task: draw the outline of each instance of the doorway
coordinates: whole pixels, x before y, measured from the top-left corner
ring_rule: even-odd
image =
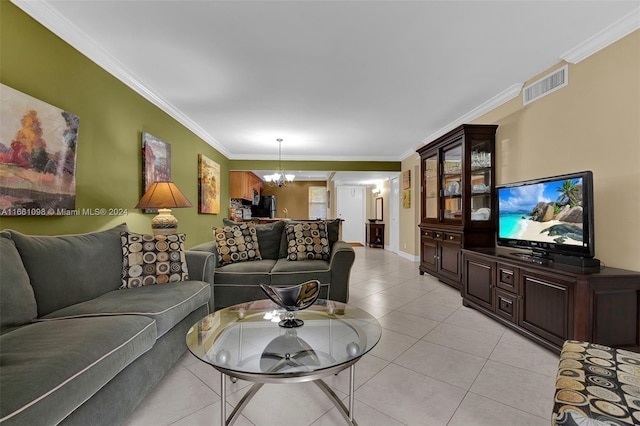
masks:
[[[359,243],[364,245],[365,241],[365,214],[365,188],[361,186],[338,186],[336,189],[337,193],[336,200],[336,210],[337,218],[342,219],[342,240],[349,243]]]

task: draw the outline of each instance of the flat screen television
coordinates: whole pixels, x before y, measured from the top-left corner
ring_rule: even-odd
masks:
[[[595,253],[594,235],[593,177],[591,170],[501,185],[496,185],[497,203],[497,245],[530,250],[530,256],[552,260],[566,256],[593,258]]]

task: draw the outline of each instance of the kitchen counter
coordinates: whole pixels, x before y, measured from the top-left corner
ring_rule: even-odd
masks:
[[[283,220],[293,220],[290,218],[280,218],[256,217],[252,217],[251,221],[256,221],[259,223],[268,223],[275,222]]]
[[[292,221],[290,220],[305,222],[318,221],[318,219],[299,219],[276,217],[277,218],[261,217],[253,217],[249,219],[228,218],[236,222],[250,222],[265,223],[269,223],[281,221]]]
[[[270,223],[279,221],[284,220],[293,220],[290,218],[279,218],[259,217],[253,217],[249,219],[230,218],[232,220],[238,222],[251,222],[266,223]]]

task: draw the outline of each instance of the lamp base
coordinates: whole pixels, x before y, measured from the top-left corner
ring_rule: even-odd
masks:
[[[171,214],[171,209],[167,209],[160,208],[158,211],[158,215],[153,218],[151,223],[151,227],[154,235],[166,235],[173,234],[177,233],[178,223],[177,219]]]

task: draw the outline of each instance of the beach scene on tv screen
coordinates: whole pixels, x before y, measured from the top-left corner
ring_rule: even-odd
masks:
[[[525,240],[570,245],[583,245],[583,221],[582,178],[547,182],[506,188],[502,188],[498,191],[499,203],[499,238]]]

